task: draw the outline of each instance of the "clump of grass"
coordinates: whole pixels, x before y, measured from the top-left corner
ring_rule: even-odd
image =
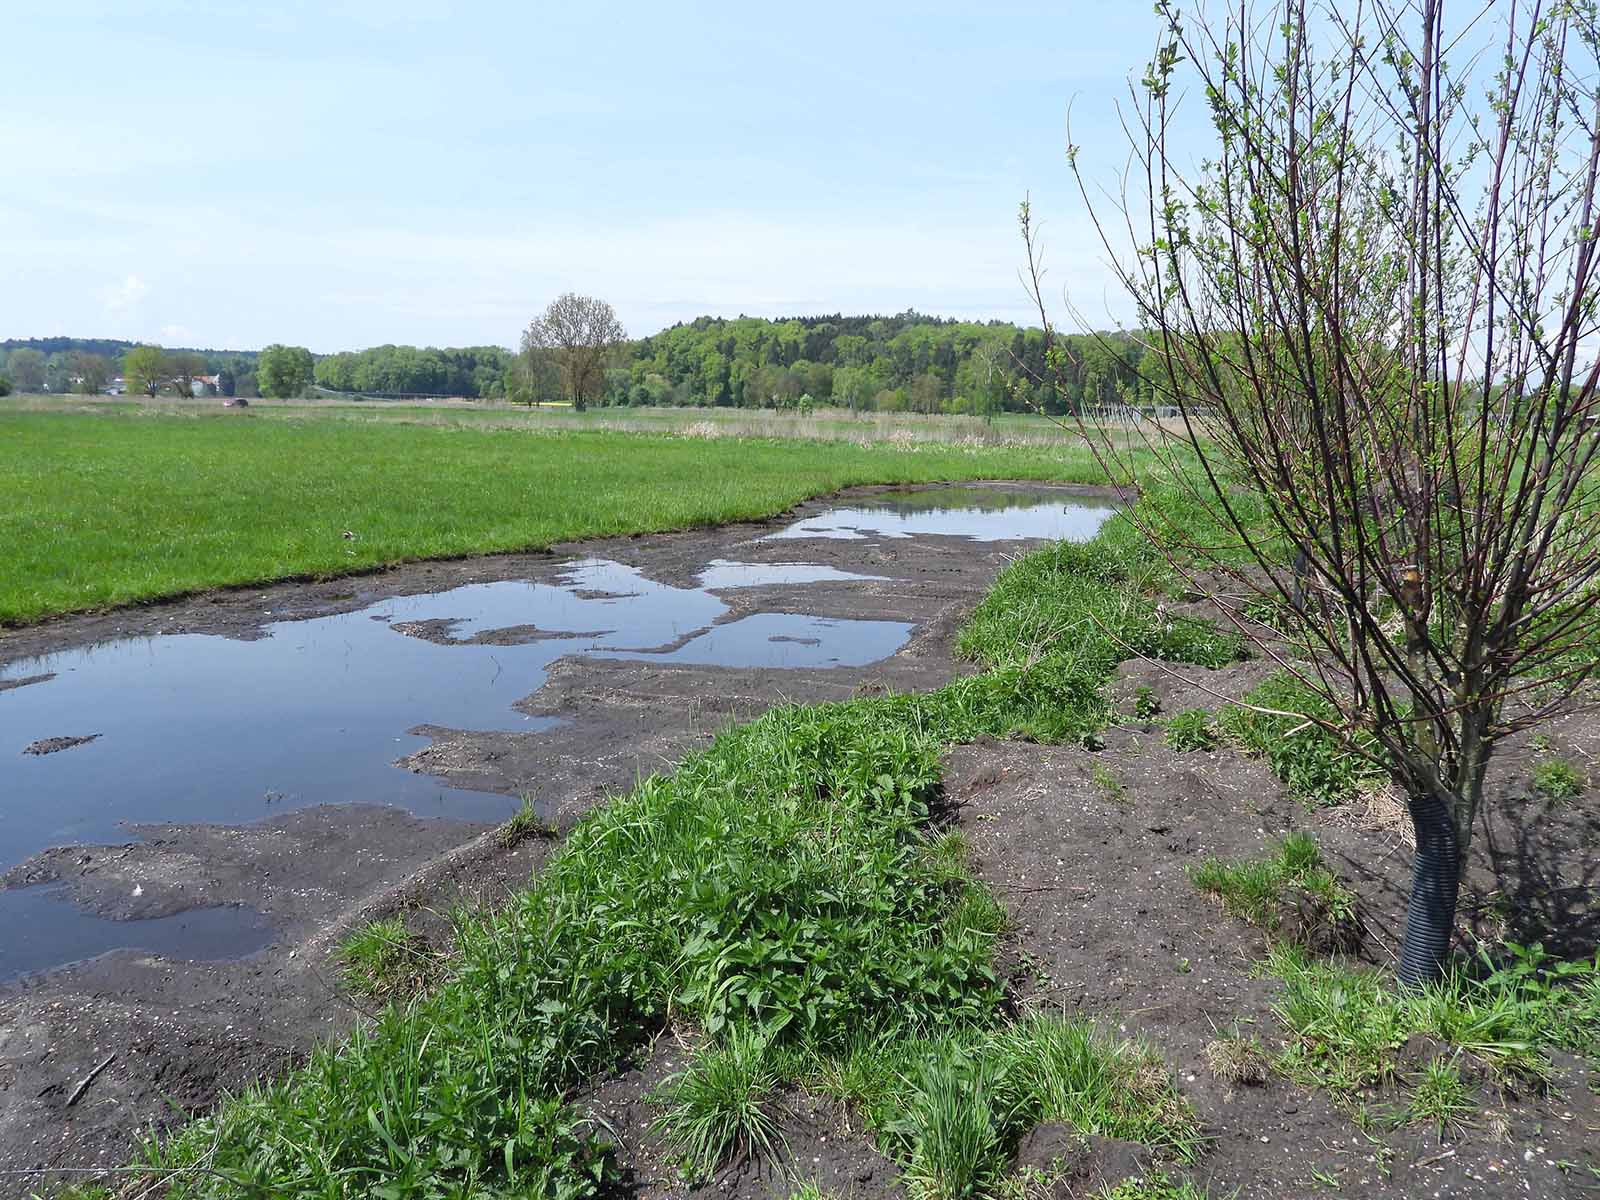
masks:
[[[804,1182],[790,1197],[789,1200],[842,1200],[837,1194],[822,1187],[815,1180]]]
[[[339,947],[336,956],[341,965],[341,974],[346,986],[356,993],[377,998],[409,995],[423,988],[436,973],[439,965],[439,956],[423,939],[409,929],[401,918],[396,916],[371,921],[349,935]]]
[[[1554,756],[1546,758],[1535,764],[1530,774],[1534,792],[1541,798],[1551,802],[1561,802],[1575,798],[1585,790],[1586,782],[1582,774],[1568,759]]]
[[[1162,703],[1153,688],[1147,685],[1141,685],[1137,688],[1133,707],[1134,715],[1138,718],[1144,720],[1152,719],[1162,711]]]
[[[1205,1045],[1203,1053],[1208,1068],[1214,1077],[1231,1086],[1262,1086],[1269,1080],[1271,1072],[1270,1061],[1259,1040],[1234,1032],[1215,1039]]]
[[[1313,960],[1296,948],[1279,946],[1268,957],[1269,970],[1284,979],[1286,990],[1274,1010],[1293,1036],[1278,1065],[1294,1079],[1346,1095],[1398,1079],[1400,1050],[1412,1036],[1423,1035],[1471,1058],[1498,1080],[1541,1079],[1548,1071],[1548,1050],[1560,1047],[1583,1055],[1600,1051],[1600,954],[1594,961],[1552,963],[1538,947],[1511,947],[1512,961],[1495,969],[1469,962],[1457,963],[1439,983],[1414,991],[1389,990],[1377,972]]]
[[[1002,1178],[1011,1151],[1023,1133],[1041,1122],[1064,1122],[1084,1133],[1140,1142],[1187,1161],[1198,1152],[1201,1138],[1198,1122],[1153,1051],[1137,1043],[1109,1038],[1090,1024],[1036,1013],[1017,1023],[988,1030],[972,1029],[938,1038],[885,1045],[863,1038],[815,1065],[814,1084],[861,1107],[886,1152],[909,1165],[924,1142],[921,1161],[931,1179],[937,1164],[939,1179],[986,1180],[985,1188]],[[975,1126],[933,1117],[934,1109],[965,1089],[981,1089],[992,1137]]]
[[[705,1179],[736,1155],[774,1157],[782,1138],[771,1095],[778,1077],[767,1059],[767,1041],[752,1030],[734,1030],[723,1044],[701,1048],[685,1071],[664,1083],[651,1098],[665,1108],[652,1124],[680,1157],[687,1177],[694,1182]]]
[[[557,834],[556,828],[539,814],[530,795],[524,795],[519,809],[506,821],[495,830],[495,841],[500,848],[508,850],[533,837],[551,838]]]
[[[1263,757],[1291,792],[1312,808],[1342,803],[1352,797],[1366,783],[1388,777],[1368,756],[1378,752],[1370,735],[1357,733],[1349,744],[1316,722],[1335,720],[1335,710],[1328,700],[1296,677],[1280,671],[1243,697],[1248,707],[1228,704],[1218,716],[1218,724],[1249,755]]]
[[[910,1144],[903,1177],[909,1194],[917,1200],[958,1200],[992,1193],[1006,1166],[987,1061],[980,1059],[973,1061],[951,1057],[927,1062],[908,1109],[895,1128]]]
[[[1208,710],[1196,708],[1175,715],[1166,722],[1164,738],[1166,744],[1173,749],[1182,752],[1210,751],[1216,747],[1219,741],[1219,735]]]
[[[1410,1098],[1402,1117],[1406,1123],[1432,1125],[1442,1140],[1448,1136],[1459,1136],[1464,1130],[1477,1106],[1473,1091],[1462,1078],[1457,1062],[1437,1058],[1425,1065],[1412,1087]]]
[[[1124,1180],[1114,1186],[1103,1187],[1099,1194],[1101,1200],[1207,1200],[1208,1193],[1190,1180],[1159,1172],[1154,1174]]]
[[[1314,838],[1304,832],[1287,834],[1272,857],[1229,864],[1210,857],[1189,872],[1195,887],[1218,898],[1227,912],[1260,928],[1272,938],[1297,943],[1319,952],[1351,951],[1359,946],[1362,934],[1355,898],[1324,865]]]

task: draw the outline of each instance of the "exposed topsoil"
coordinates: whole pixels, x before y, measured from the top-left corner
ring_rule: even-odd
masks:
[[[1055,1194],[1093,1196],[1101,1186],[1150,1169],[1172,1169],[1225,1196],[1584,1196],[1600,1187],[1600,1081],[1584,1062],[1560,1055],[1548,1090],[1500,1094],[1451,1136],[1384,1118],[1389,1097],[1376,1096],[1365,1124],[1325,1096],[1269,1075],[1260,1083],[1224,1082],[1207,1066],[1206,1044],[1235,1028],[1277,1050],[1285,1033],[1271,1009],[1279,985],[1259,970],[1263,938],[1196,891],[1186,870],[1206,857],[1257,857],[1293,828],[1313,831],[1328,862],[1364,899],[1364,957],[1388,965],[1402,920],[1409,859],[1401,814],[1380,804],[1309,812],[1266,769],[1227,750],[1182,754],[1165,745],[1158,726],[1129,718],[1098,752],[1009,741],[955,747],[946,757],[946,793],[978,870],[1013,918],[1000,956],[1018,1000],[1096,1019],[1156,1046],[1211,1139],[1196,1166],[1155,1165],[1138,1147],[1043,1126],[1023,1141],[1022,1159],[1067,1168]],[[504,851],[472,826],[418,820],[390,810],[334,808],[292,813],[255,827],[145,829],[126,847],[76,849],[33,859],[27,878],[64,878],[84,902],[114,913],[136,880],[151,894],[251,903],[282,929],[276,947],[242,963],[180,964],[120,953],[0,991],[0,1169],[109,1165],[125,1158],[137,1128],[207,1108],[221,1091],[282,1067],[359,1018],[360,1007],[339,988],[328,952],[342,933],[363,918],[399,910],[424,936],[444,937],[439,911],[459,899],[488,903],[534,871],[558,839],[538,836]],[[440,731],[412,765],[470,787],[534,791],[560,829],[643,771],[662,769],[723,725],[782,700],[822,700],[869,691],[934,687],[962,668],[951,656],[952,634],[1015,546],[928,539],[751,544],[762,525],[578,546],[575,551],[639,564],[661,579],[686,579],[712,558],[806,560],[891,577],[891,582],[728,593],[730,602],[764,608],[915,621],[918,633],[900,654],[870,669],[730,672],[600,660],[559,664],[529,709],[570,719],[537,736]],[[1462,928],[1577,954],[1600,941],[1600,808],[1588,795],[1560,803],[1528,800],[1532,749],[1516,744],[1498,760],[1462,899]],[[416,566],[360,582],[223,596],[27,630],[7,657],[138,627],[208,629],[247,637],[265,609],[319,614],[397,593],[553,570],[545,556]],[[899,1194],[897,1167],[874,1149],[858,1115],[828,1098],[795,1091],[783,1097],[781,1160],[736,1162],[704,1187],[711,1195],[782,1198],[810,1179],[844,1196]],[[688,1193],[651,1123],[650,1092],[688,1059],[691,1033],[671,1029],[579,1099],[615,1139],[630,1191],[644,1197]],[[1138,686],[1153,688],[1165,715],[1240,695],[1267,673],[1252,661],[1186,683],[1151,665],[1125,664],[1114,690],[1128,712]],[[1595,775],[1600,733],[1579,716],[1546,730],[1555,750]],[[73,1108],[66,1100],[109,1054],[117,1055]],[[27,1194],[34,1182],[0,1175],[0,1194]],[[1419,1070],[1432,1048],[1414,1046],[1403,1069]]]

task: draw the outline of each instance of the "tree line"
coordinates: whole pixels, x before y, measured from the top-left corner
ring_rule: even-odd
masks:
[[[14,391],[95,394],[105,391],[118,376],[126,377],[127,357],[136,351],[135,364],[157,379],[157,390],[170,389],[180,380],[187,388],[196,377],[214,378],[213,388],[219,395],[258,395],[255,374],[259,352],[150,347],[120,339],[51,338],[0,341],[0,375]],[[158,366],[150,352],[162,359]],[[127,390],[146,391],[143,386]]]
[[[1061,369],[1049,369],[1044,331],[1002,322],[966,322],[907,312],[892,316],[830,315],[784,319],[703,317],[630,341],[608,305],[591,297],[559,297],[524,333],[519,353],[497,346],[439,348],[392,344],[319,356],[302,347],[270,346],[257,353],[178,350],[101,340],[63,338],[31,343],[0,343],[0,370],[18,391],[100,392],[120,373],[130,394],[189,391],[198,376],[213,380],[203,388],[223,395],[292,397],[319,391],[375,396],[437,396],[601,404],[797,409],[826,405],[865,411],[978,414],[1040,410],[1059,415],[1107,405],[1152,403],[1154,391],[1144,374],[1141,342],[1124,333],[1054,338]]]

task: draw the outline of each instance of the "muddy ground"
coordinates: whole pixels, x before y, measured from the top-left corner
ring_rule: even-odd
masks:
[[[70,846],[38,854],[0,877],[0,887],[60,881],[87,910],[113,918],[166,916],[201,906],[242,904],[265,913],[277,936],[272,947],[243,961],[188,963],[122,951],[0,987],[0,1172],[113,1165],[126,1159],[138,1131],[205,1109],[220,1092],[281,1068],[361,1016],[337,984],[330,951],[345,933],[369,918],[403,909],[440,911],[500,895],[524,882],[553,843],[538,839],[503,853],[479,824],[417,818],[387,807],[332,806],[299,810],[246,826],[140,826],[119,846]],[[719,730],[779,703],[835,700],[866,692],[933,689],[966,668],[952,655],[953,634],[1001,568],[1027,544],[938,537],[760,541],[762,535],[836,504],[818,500],[777,519],[692,532],[588,541],[540,553],[414,564],[355,579],[245,589],[49,622],[0,637],[0,662],[109,640],[178,632],[259,638],[266,623],[359,610],[388,597],[504,579],[555,580],[569,559],[595,557],[637,566],[661,582],[688,587],[711,560],[818,563],[885,579],[722,591],[732,619],[760,610],[914,623],[911,640],[894,657],[865,668],[741,670],[587,658],[561,660],[521,708],[562,722],[542,732],[485,734],[426,726],[432,743],[402,763],[457,786],[531,797],[558,831],[644,774],[666,769]],[[112,1053],[117,1055],[75,1106],[65,1106],[76,1084]],[[0,1195],[26,1195],[34,1184],[0,1173]]]
[[[1234,1027],[1281,1046],[1272,979],[1260,976],[1261,937],[1193,890],[1185,870],[1206,856],[1255,856],[1294,827],[1315,832],[1331,865],[1365,897],[1366,958],[1388,964],[1399,936],[1409,860],[1401,826],[1388,809],[1307,811],[1261,766],[1226,751],[1180,754],[1164,746],[1158,726],[1129,718],[1100,752],[1002,741],[954,748],[947,757],[946,790],[981,875],[1005,902],[1015,922],[1002,956],[1018,995],[1153,1042],[1206,1127],[1209,1148],[1188,1174],[1221,1196],[1579,1196],[1600,1194],[1600,1081],[1584,1062],[1561,1056],[1549,1091],[1506,1095],[1485,1084],[1485,1108],[1458,1137],[1380,1120],[1365,1129],[1327,1097],[1274,1078],[1261,1086],[1226,1086],[1205,1067],[1204,1045]],[[393,911],[436,933],[436,913],[459,899],[490,900],[526,879],[558,841],[539,837],[505,853],[469,824],[422,821],[388,809],[323,808],[285,815],[258,826],[145,829],[128,845],[39,855],[26,877],[66,879],[84,903],[114,914],[136,880],[155,904],[241,902],[267,911],[281,933],[271,950],[239,963],[182,964],[119,953],[0,991],[0,1169],[109,1165],[125,1158],[136,1129],[205,1109],[220,1091],[281,1068],[360,1017],[336,982],[329,949],[360,920]],[[953,632],[1017,546],[936,539],[750,543],[769,526],[749,525],[696,533],[621,539],[563,549],[638,565],[668,582],[688,582],[709,559],[810,560],[891,580],[723,593],[738,614],[761,609],[914,621],[918,631],[897,656],[859,671],[732,671],[593,660],[560,663],[528,709],[569,719],[546,733],[477,735],[441,730],[411,764],[462,785],[534,794],[561,829],[642,772],[664,768],[725,724],[779,702],[936,686],[964,667],[951,656]],[[1588,796],[1558,805],[1527,801],[1532,749],[1520,744],[1499,761],[1463,896],[1462,927],[1580,954],[1600,941],[1600,806]],[[387,595],[510,577],[551,578],[557,561],[542,554],[414,566],[353,582],[263,589],[66,621],[12,635],[0,647],[4,659],[112,636],[177,628],[250,637],[268,619],[355,609]],[[856,1115],[825,1097],[796,1092],[783,1097],[785,1158],[729,1168],[701,1194],[783,1198],[797,1181],[816,1179],[845,1196],[900,1195],[896,1168],[874,1150]],[[686,1193],[650,1124],[649,1092],[688,1058],[692,1033],[673,1029],[580,1099],[616,1138],[631,1193],[645,1198]],[[1138,1147],[1042,1128],[1024,1144],[1023,1155],[1070,1168],[1057,1195],[1083,1195],[1152,1165]],[[1267,671],[1251,661],[1187,684],[1150,665],[1126,664],[1115,688],[1127,712],[1139,684],[1154,688],[1167,714],[1243,693]],[[1547,730],[1554,747],[1599,782],[1600,731],[1584,716]],[[117,1056],[72,1109],[65,1104],[75,1086],[111,1053]],[[0,1195],[26,1195],[30,1186],[1,1175]],[[1381,1115],[1398,1097],[1376,1096],[1369,1111]]]

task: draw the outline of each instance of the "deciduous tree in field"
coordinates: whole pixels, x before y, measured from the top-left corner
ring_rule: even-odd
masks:
[[[76,379],[76,386],[81,393],[89,395],[97,394],[104,389],[111,376],[111,362],[104,355],[77,350],[71,357],[71,373]]]
[[[313,381],[314,361],[311,354],[306,348],[272,344],[262,351],[256,364],[256,381],[261,395],[269,397],[290,398],[301,395]]]
[[[541,361],[552,363],[559,374],[563,391],[576,410],[582,410],[601,390],[605,381],[605,368],[611,356],[627,336],[611,305],[601,300],[566,292],[551,303],[542,315],[530,324],[521,339],[521,352],[528,361],[532,379],[540,378]]]
[[[193,380],[205,372],[205,359],[198,354],[190,351],[178,351],[167,354],[166,358],[165,371],[167,380],[178,395],[185,397],[193,396]]]
[[[167,379],[166,356],[160,346],[138,344],[124,355],[122,368],[126,389],[129,394],[141,393],[154,398]]]
[[[1178,406],[1179,432],[1146,434],[1165,478],[1186,493],[1186,507],[1141,506],[1139,520],[1199,589],[1250,633],[1250,614],[1274,613],[1284,638],[1258,637],[1258,647],[1323,695],[1337,715],[1324,724],[1379,760],[1408,801],[1417,846],[1398,975],[1407,986],[1438,979],[1448,961],[1462,871],[1484,793],[1485,770],[1505,739],[1575,705],[1596,669],[1600,632],[1600,381],[1600,206],[1600,69],[1593,4],[1446,5],[1443,0],[1366,0],[1361,6],[1281,0],[1190,26],[1163,0],[1166,34],[1134,100],[1134,166],[1115,211],[1078,175],[1151,342],[1144,366],[1160,401]],[[1174,123],[1181,104],[1204,104],[1213,136],[1204,151]],[[1041,276],[1025,205],[1022,219],[1042,314]],[[1143,468],[1115,444],[1099,444],[1136,478]]]
[[[38,350],[24,346],[12,351],[7,362],[7,370],[16,389],[21,393],[37,392],[43,387],[45,378],[45,356]]]

